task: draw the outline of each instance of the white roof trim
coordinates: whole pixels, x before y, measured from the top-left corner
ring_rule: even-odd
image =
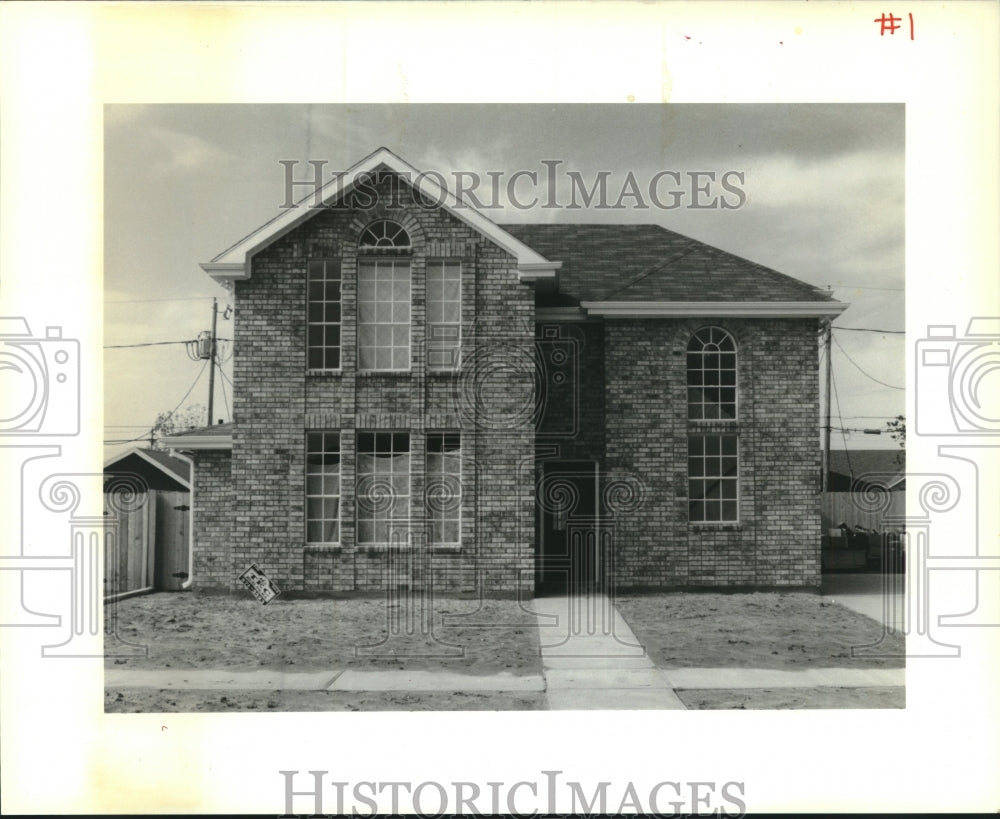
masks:
[[[185,450],[232,450],[232,439],[231,435],[220,434],[222,435],[213,435],[171,436],[167,441],[170,449]]]
[[[641,302],[602,301],[582,301],[581,305],[589,314],[610,317],[657,318],[662,317],[716,317],[781,318],[836,317],[847,308],[848,304],[841,302],[682,302],[647,301]]]
[[[518,271],[526,273],[526,280],[554,274],[560,263],[550,261],[519,240],[469,205],[460,201],[448,190],[404,161],[386,148],[382,147],[321,187],[319,193],[319,200],[325,205],[354,187],[359,176],[372,171],[381,165],[409,178],[411,184],[432,201],[441,203],[451,214],[491,240],[516,258]],[[316,214],[314,191],[292,208],[283,209],[271,220],[208,262],[201,264],[203,270],[217,280],[248,279],[250,275],[250,260],[254,254]]]
[[[122,454],[109,458],[104,463],[103,468],[105,469],[112,464],[122,460],[132,455],[137,455],[154,467],[158,469],[190,490],[190,484],[188,480],[165,465],[151,457],[140,448],[133,448]]]

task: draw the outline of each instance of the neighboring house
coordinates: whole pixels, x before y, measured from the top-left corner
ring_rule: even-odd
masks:
[[[380,591],[388,586],[526,594],[572,583],[622,589],[700,586],[815,587],[820,583],[820,492],[818,330],[846,307],[812,286],[655,225],[500,225],[462,204],[386,149],[380,149],[322,190],[323,206],[288,209],[202,267],[232,289],[235,303],[234,423],[172,436],[169,444],[195,458],[195,589],[240,590],[239,574],[254,562],[284,591]]]
[[[884,487],[891,491],[902,491],[905,487],[905,450],[897,449],[863,450],[831,450],[830,457],[828,491],[833,492],[861,491],[868,486]]]

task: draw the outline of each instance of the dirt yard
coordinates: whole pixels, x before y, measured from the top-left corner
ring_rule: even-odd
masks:
[[[703,667],[735,667],[789,670],[820,667],[897,668],[905,666],[902,657],[853,658],[850,647],[876,643],[882,636],[882,627],[873,620],[811,593],[770,593],[726,594],[705,592],[620,596],[615,601],[622,615],[657,666],[665,669]],[[901,654],[904,650],[903,637],[895,635],[880,646],[883,652]]]
[[[473,674],[509,673],[522,675],[540,673],[539,643],[534,616],[520,608],[515,600],[471,600],[443,599],[435,601],[429,629],[422,629],[418,612],[408,619],[403,609],[380,598],[274,600],[265,607],[252,598],[178,593],[159,593],[119,601],[116,612],[117,632],[125,642],[149,646],[149,658],[105,659],[107,668],[220,668],[236,670],[274,669],[291,672],[333,669],[438,669]]]
[[[149,689],[110,689],[105,692],[105,713],[191,713],[248,711],[261,712],[392,711],[462,711],[466,710],[515,711],[544,710],[547,706],[544,692],[401,692],[249,691],[220,692],[216,691]]]
[[[732,689],[697,689],[681,690],[676,693],[689,710],[816,709],[905,709],[905,689],[901,687],[830,688]]]

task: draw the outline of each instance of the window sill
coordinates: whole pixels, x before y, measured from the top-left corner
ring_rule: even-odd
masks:
[[[405,370],[372,370],[368,369],[362,370],[360,369],[356,371],[359,377],[377,377],[381,376],[400,377],[410,376],[414,374],[413,368]]]
[[[373,543],[357,544],[358,551],[375,552],[385,552],[393,549],[402,552],[417,552],[421,551],[444,552],[458,552],[462,550],[462,545],[457,543],[453,544],[433,544],[417,545],[408,542],[399,544]]]
[[[344,372],[340,369],[307,369],[306,372],[307,377],[312,378],[321,378],[326,377],[341,376]]]
[[[311,552],[324,552],[329,553],[342,551],[343,547],[341,543],[305,543],[305,550]]]
[[[743,531],[744,525],[740,522],[697,522],[689,521],[687,526],[691,529],[697,531]]]

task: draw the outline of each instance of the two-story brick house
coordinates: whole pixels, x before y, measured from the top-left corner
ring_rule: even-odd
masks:
[[[171,446],[194,457],[194,588],[236,590],[240,573],[254,562],[284,591],[372,591],[395,585],[462,592],[523,593],[572,583],[622,589],[696,586],[809,587],[820,581],[818,332],[846,306],[810,285],[654,225],[497,225],[385,149],[379,149],[300,207],[288,209],[202,267],[232,288],[235,304],[234,423],[173,436]]]

